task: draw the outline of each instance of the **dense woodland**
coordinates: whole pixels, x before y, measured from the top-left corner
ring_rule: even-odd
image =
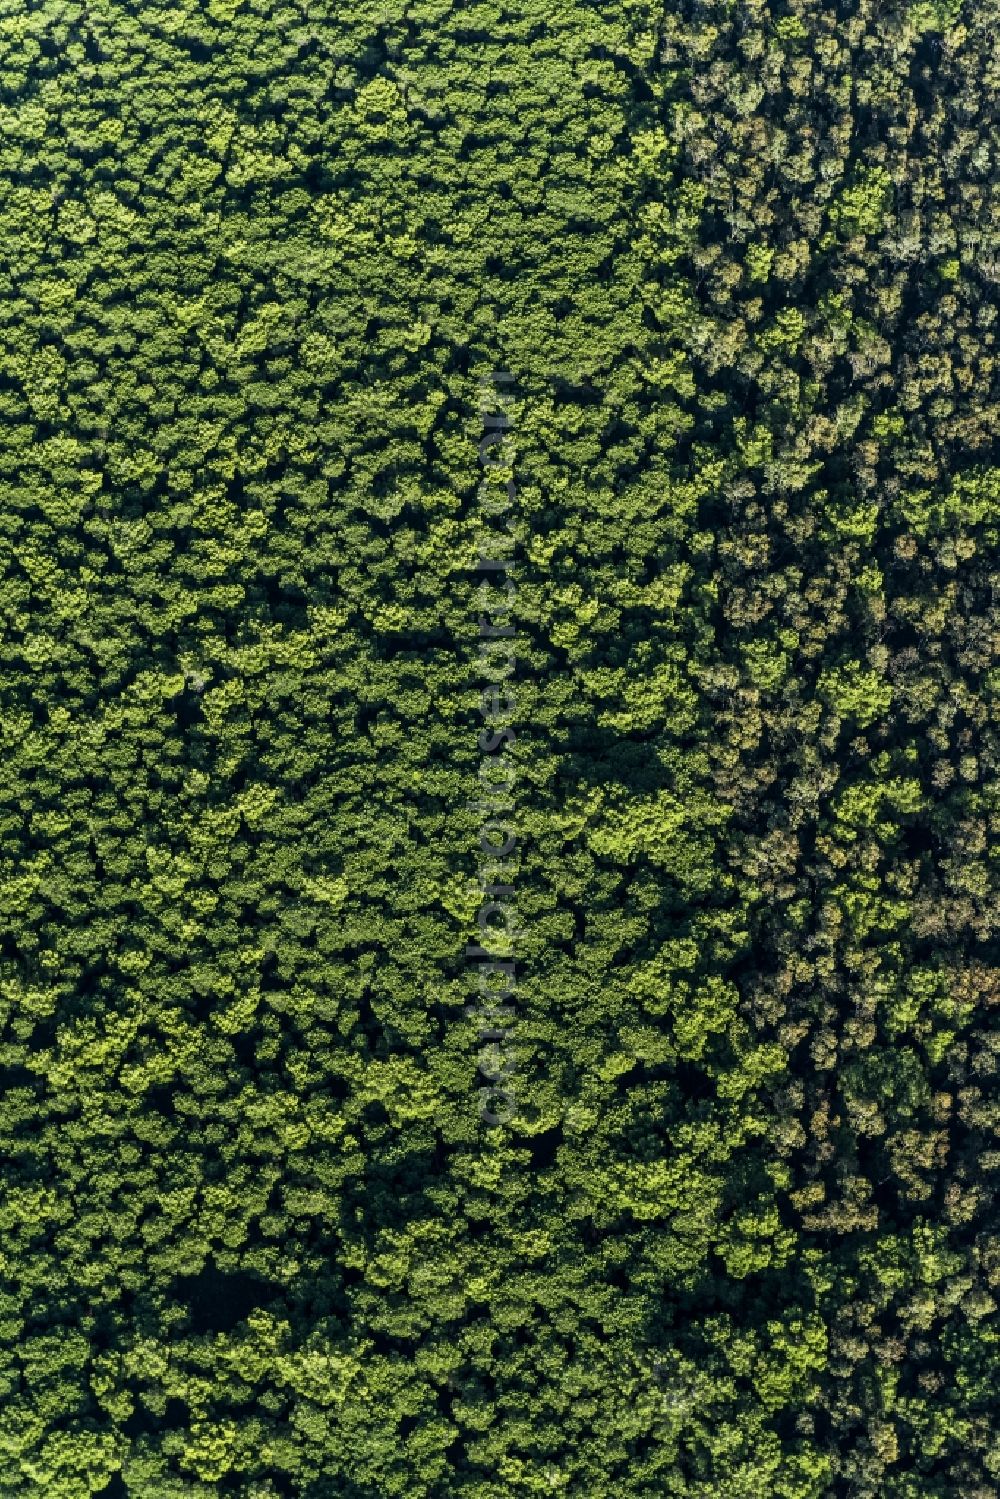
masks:
[[[5,1499],[511,1499],[995,1499],[999,1496],[1000,1046],[1000,472],[997,327],[1000,304],[1000,9],[996,0],[511,0],[169,0],[5,0],[0,7],[0,1331],[0,1491]],[[467,946],[478,934],[480,712],[476,498],[483,376],[507,370],[517,663],[503,762],[516,770],[516,1117],[486,1123]]]

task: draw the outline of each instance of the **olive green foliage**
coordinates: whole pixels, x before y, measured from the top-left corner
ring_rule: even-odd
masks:
[[[997,2],[650,0],[170,0],[6,0],[0,8],[0,483],[0,920],[0,1493],[44,1499],[500,1499],[529,1494],[604,1499],[994,1499],[1000,1490],[997,1169],[1000,961],[998,228]],[[510,371],[516,598],[517,895],[516,1118],[494,1129],[481,1120],[468,944],[476,938],[479,580],[475,577],[480,381]]]

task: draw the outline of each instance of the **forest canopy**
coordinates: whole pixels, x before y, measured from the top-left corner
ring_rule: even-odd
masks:
[[[997,329],[1000,253],[998,0],[526,0],[175,0],[8,0],[0,6],[0,1494],[29,1499],[511,1499],[998,1499],[1000,1484],[997,1168],[1000,1048],[1000,466]]]

